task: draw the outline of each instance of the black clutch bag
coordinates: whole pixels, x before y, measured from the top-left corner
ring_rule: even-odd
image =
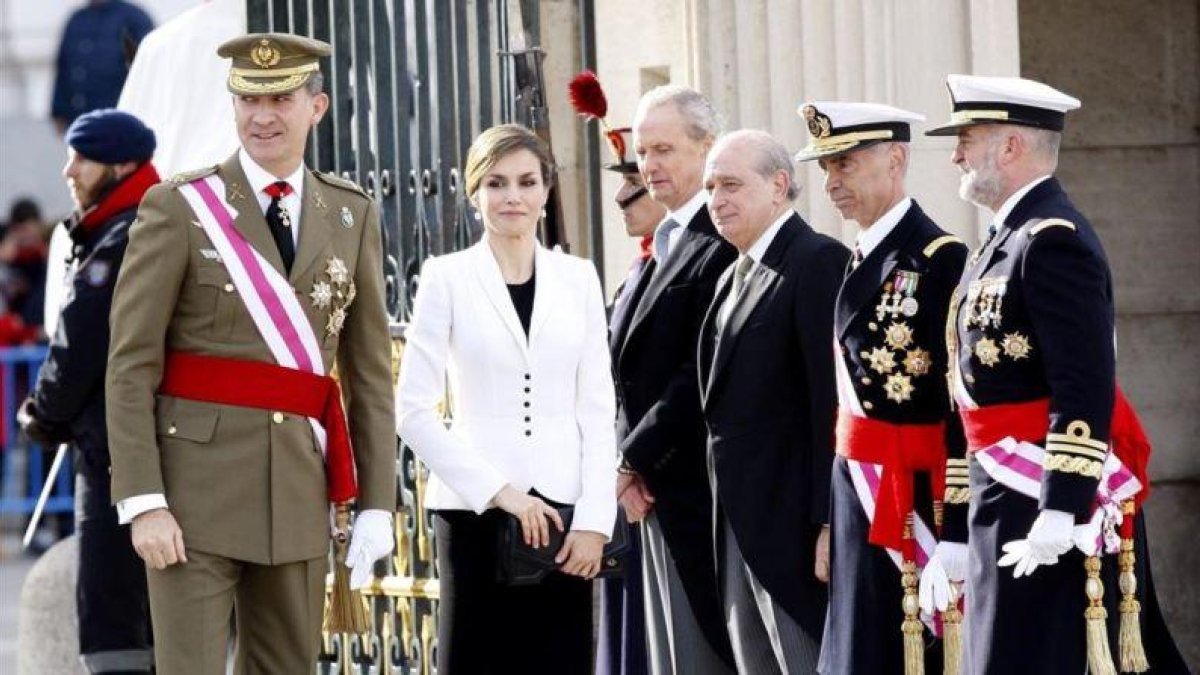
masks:
[[[559,569],[555,559],[561,548],[570,529],[574,511],[574,505],[553,506],[564,523],[564,531],[560,531],[550,523],[550,541],[548,546],[533,548],[524,542],[520,521],[514,516],[506,513],[499,539],[499,561],[498,576],[500,581],[509,585],[529,585],[538,583],[548,574]],[[624,572],[624,557],[629,548],[630,528],[622,509],[618,508],[618,516],[609,542],[604,546],[598,578],[621,577]]]

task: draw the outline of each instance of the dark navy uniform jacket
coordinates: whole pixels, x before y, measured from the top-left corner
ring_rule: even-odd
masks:
[[[946,444],[951,458],[961,458],[964,452],[961,425],[951,408],[946,380],[948,366],[945,327],[950,298],[961,277],[968,249],[960,240],[938,227],[914,201],[897,225],[845,280],[837,300],[834,328],[841,356],[857,398],[866,417],[896,424],[947,424]],[[949,499],[946,505],[947,521],[954,541],[966,541],[966,499]],[[964,472],[948,483],[966,485]]]
[[[1023,196],[990,241],[968,262],[957,296],[955,311],[961,384],[977,405],[984,406],[1049,398],[1051,406],[1044,441],[1047,454],[1039,508],[1072,512],[1080,522],[1089,516],[1101,473],[1114,403],[1115,381],[1114,308],[1111,277],[1103,247],[1089,222],[1072,204],[1055,178],[1048,178]]]
[[[154,26],[152,19],[139,7],[123,0],[104,0],[99,2],[89,2],[70,17],[64,30],[57,57],[51,116],[68,124],[80,115],[95,109],[115,107],[128,72],[128,62],[133,55],[126,53],[127,44],[134,48]]]
[[[116,278],[128,244],[128,230],[136,215],[135,207],[114,216],[90,232],[69,220],[67,224],[73,245],[65,287],[66,295],[61,308],[61,317],[54,334],[33,395],[38,417],[41,422],[65,431],[80,450],[84,463],[95,469],[106,469],[109,463],[105,417],[104,382],[109,342],[109,317]]]

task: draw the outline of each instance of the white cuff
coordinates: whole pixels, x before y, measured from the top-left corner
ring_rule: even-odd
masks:
[[[141,514],[156,509],[168,507],[164,494],[158,493],[138,495],[121,500],[116,504],[119,524],[123,525],[128,524],[136,517]]]

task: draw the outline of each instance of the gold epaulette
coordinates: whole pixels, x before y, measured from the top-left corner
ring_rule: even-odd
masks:
[[[214,173],[219,169],[218,164],[203,168],[177,173],[165,181],[174,187],[178,187]]]
[[[956,243],[965,244],[959,237],[952,235],[944,235],[935,239],[926,246],[923,250],[923,255],[927,258],[932,258],[933,254],[938,250],[947,244]]]
[[[361,186],[354,182],[340,177],[334,174],[324,172],[314,171],[313,175],[320,180],[328,185],[352,192],[356,193],[367,199],[371,198]]]
[[[1073,231],[1077,231],[1075,224],[1067,220],[1059,218],[1050,218],[1042,221],[1032,227],[1028,233],[1031,237],[1048,228],[1058,226],[1065,227]]]

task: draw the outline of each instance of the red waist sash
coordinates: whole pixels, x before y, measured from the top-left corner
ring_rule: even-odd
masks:
[[[896,424],[852,415],[843,410],[839,410],[836,438],[838,454],[852,460],[882,465],[882,475],[869,535],[869,543],[901,551],[907,560],[913,559],[914,550],[908,518],[914,507],[913,472],[929,471],[935,499],[940,500],[945,488],[945,457],[944,424]]]
[[[1040,443],[1046,438],[1049,428],[1050,400],[1046,398],[1027,402],[991,405],[970,410],[959,408],[970,453],[993,445],[1006,437],[1030,443]],[[1109,445],[1116,456],[1134,475],[1143,486],[1134,498],[1138,507],[1149,495],[1147,471],[1151,447],[1147,436],[1134,410],[1118,385],[1115,390],[1115,397],[1110,429]]]
[[[202,355],[182,352],[168,352],[159,393],[180,398],[211,403],[279,411],[317,419],[327,434],[325,453],[327,488],[330,501],[336,503],[354,499],[357,491],[353,454],[338,382],[332,378],[268,363]]]

